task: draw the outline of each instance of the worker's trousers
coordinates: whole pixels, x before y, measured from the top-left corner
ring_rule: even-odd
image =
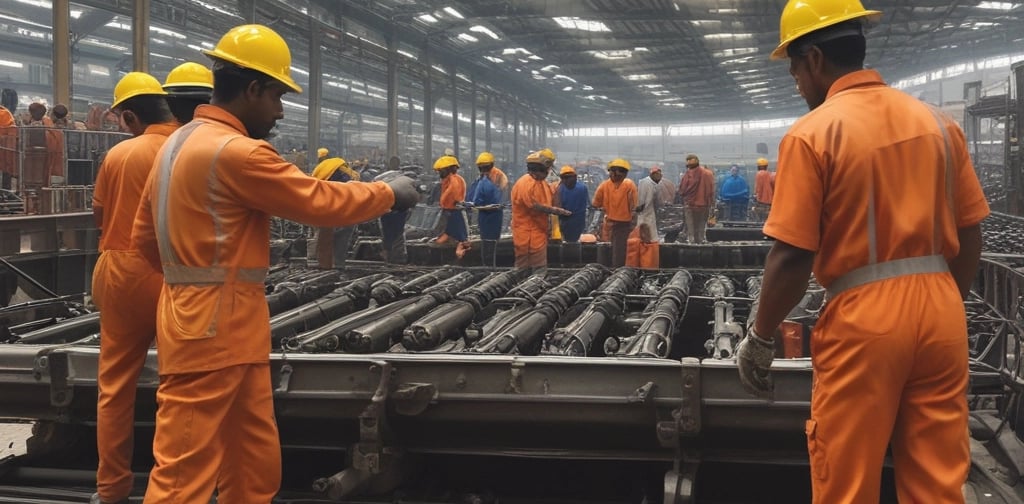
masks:
[[[710,207],[688,207],[684,209],[684,217],[688,243],[693,244],[706,243],[706,230],[707,224],[710,214]]]
[[[875,504],[879,503],[881,472],[887,446],[891,445],[898,497],[901,503],[963,504],[962,488],[970,467],[966,390],[968,382],[968,347],[965,310],[950,273],[926,273],[878,281],[847,290],[832,299],[812,334],[814,377],[810,418],[806,423],[814,504]]]
[[[213,371],[161,376],[161,383],[157,392],[158,408],[153,449],[155,464],[150,476],[144,504],[184,504],[207,503],[216,487],[219,504],[269,504],[277,492],[281,482],[281,458],[279,437],[274,415],[269,364],[259,363],[233,366]]]
[[[156,307],[163,279],[137,251],[109,250],[100,255],[93,272],[92,289],[93,301],[100,310],[100,352],[98,361],[97,448],[99,457],[97,473],[97,493],[104,502],[116,502],[128,497],[132,489],[133,477],[131,468],[137,383],[149,349],[155,339]],[[154,369],[152,379],[156,378]]]
[[[627,242],[630,234],[634,227],[633,223],[628,221],[625,222],[609,220],[610,226],[610,237],[612,257],[611,260],[613,268],[623,267],[626,263],[627,249]]]

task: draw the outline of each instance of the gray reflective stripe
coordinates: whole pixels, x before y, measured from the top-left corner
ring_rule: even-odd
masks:
[[[176,131],[168,141],[170,147],[165,152],[161,160],[159,177],[160,181],[157,198],[157,237],[166,284],[191,284],[195,285],[218,284],[234,281],[256,283],[261,283],[265,280],[267,268],[226,268],[217,266],[222,242],[226,239],[222,224],[211,203],[207,204],[207,209],[213,220],[216,235],[215,240],[214,266],[204,267],[182,265],[170,242],[167,208],[169,188],[174,162],[181,147],[185,141],[202,123],[196,120]],[[222,141],[216,150],[210,164],[209,189],[208,198],[212,199],[213,193],[215,167],[221,153],[228,144],[241,135],[232,135]]]
[[[867,224],[869,261],[868,264],[873,264],[877,263],[877,235],[875,209],[874,174],[869,172],[868,177],[868,197],[867,220]]]
[[[232,271],[234,271],[234,280],[239,282],[256,283],[263,283],[268,272],[268,268],[239,268],[235,270],[219,267],[199,267],[166,264],[163,266],[165,283],[170,284],[189,284],[193,285],[214,284],[221,284],[232,280]]]
[[[186,139],[197,129],[201,122],[195,121],[189,123],[175,131],[166,142],[167,147],[165,150],[159,166],[159,180],[155,205],[156,209],[156,235],[162,264],[179,264],[180,262],[170,244],[167,205],[171,173],[173,169],[173,164],[178,152]]]
[[[946,203],[955,217],[955,201],[953,191],[953,163],[949,137],[947,128],[939,110],[929,105],[928,107],[936,120],[938,126],[943,138],[945,150],[945,191]],[[933,248],[933,253],[940,253],[941,231],[937,221],[934,227]]]
[[[887,261],[881,263],[871,264],[852,270],[833,282],[826,288],[831,299],[846,290],[873,282],[906,275],[926,273],[940,273],[949,271],[947,262],[942,255],[927,256],[907,258]]]

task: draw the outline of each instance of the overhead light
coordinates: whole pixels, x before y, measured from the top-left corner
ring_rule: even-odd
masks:
[[[664,87],[663,84],[643,84],[639,86],[645,88],[650,89],[655,89]]]
[[[744,91],[749,94],[755,94],[762,93],[771,89],[768,87],[762,87],[760,88],[748,89]]]
[[[439,72],[443,74],[447,74],[448,73],[444,68],[439,65],[432,65],[432,68]]]
[[[121,23],[116,21],[113,21],[106,23],[105,27],[109,27],[124,30],[131,30],[131,24],[125,23]]]
[[[667,103],[681,100],[681,98],[679,97],[670,97],[668,98],[664,98],[658,99],[659,104],[660,103]]]
[[[745,89],[749,88],[753,88],[757,87],[762,86],[769,83],[769,81],[765,81],[763,80],[761,81],[749,83],[744,83],[739,85],[740,87]]]
[[[452,7],[448,6],[443,9],[443,10],[450,15],[459,19],[465,19],[463,15],[458,11]]]
[[[608,98],[607,96],[603,95],[588,95],[583,98],[591,101],[595,101],[599,99],[607,100]]]
[[[1002,10],[1007,11],[1015,9],[1022,4],[1017,3],[1005,2],[981,1],[976,7],[978,8],[996,10]]]
[[[206,42],[201,42],[200,45],[206,48],[212,48],[214,47],[212,43]]]
[[[717,58],[726,57],[731,57],[757,53],[759,49],[756,47],[744,47],[740,48],[731,48],[713,52],[712,56]]]
[[[606,24],[600,21],[585,20],[578,17],[554,17],[553,20],[563,28],[595,32],[610,32],[611,30]]]
[[[556,69],[561,68],[557,65],[550,64],[542,68],[541,67],[541,71],[546,71],[551,72],[555,70]]]
[[[543,58],[535,54],[531,54],[528,58],[530,60],[542,60]]]
[[[751,33],[713,33],[704,35],[704,39],[715,40],[721,39],[740,40],[751,39],[754,35]]]
[[[483,33],[489,36],[495,40],[500,40],[500,37],[494,32],[488,28],[484,26],[480,25],[475,25],[471,27],[470,26],[469,30],[474,32]]]
[[[656,96],[665,96],[671,93],[667,90],[659,90],[657,91],[653,91],[650,93]]]
[[[635,52],[649,52],[649,49],[646,47],[636,47],[632,50]]]
[[[586,85],[584,85],[580,88],[584,91],[590,91],[594,89],[592,86]]]
[[[459,39],[464,41],[471,42],[478,42],[478,38],[473,36],[466,33],[460,33],[458,36]]]
[[[577,84],[577,80],[571,77],[565,75],[559,74],[558,74],[554,76],[554,79],[559,80],[564,80],[569,81]],[[588,86],[583,86],[586,87],[590,87]]]
[[[679,7],[678,3],[674,2],[673,1],[673,5],[676,11],[680,11],[680,7]]]
[[[656,75],[648,73],[646,74],[633,74],[624,76],[625,79],[631,81],[650,80],[656,78]]]
[[[431,14],[427,13],[429,14],[424,14],[416,17],[416,19],[422,22],[427,23],[437,23],[439,20]]]
[[[709,13],[716,14],[736,14],[739,12],[738,9],[732,8],[712,8],[714,9],[709,9]]]
[[[574,88],[571,86],[567,86],[563,88],[562,91],[572,91]]]
[[[396,51],[397,53],[406,57],[410,59],[417,59],[416,56],[409,52],[401,49],[400,49]]]
[[[308,76],[309,75],[308,71],[302,69],[297,67],[292,66],[291,69],[294,72],[304,75]]]
[[[169,36],[179,39],[185,39],[186,36],[177,32],[156,26],[151,26],[150,29],[155,32],[162,35]]]
[[[507,48],[503,49],[502,54],[505,55],[515,55],[521,53],[527,55],[532,54],[531,51],[521,47],[516,48]]]
[[[83,11],[79,10],[70,10],[70,16],[74,19],[78,19],[83,13]]]
[[[506,61],[501,58],[496,57],[487,55],[489,56],[484,56],[485,59],[494,63],[502,63]]]
[[[667,102],[665,103],[660,103],[660,105],[665,106],[669,106],[682,108],[686,106],[685,103],[679,102]]]
[[[613,60],[630,58],[632,55],[632,50],[603,50],[599,51],[586,51],[588,52],[597,58]]]
[[[91,64],[87,64],[87,67],[92,75],[105,76],[110,76],[109,70],[105,67],[98,65]]]
[[[5,60],[0,60],[0,66],[8,67],[13,68],[23,68],[24,66],[22,63],[18,62],[11,61]]]

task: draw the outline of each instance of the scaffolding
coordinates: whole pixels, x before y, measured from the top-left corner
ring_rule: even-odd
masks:
[[[1021,189],[1023,163],[1018,141],[1021,131],[1022,102],[1019,98],[1019,89],[1024,80],[1024,62],[1018,62],[1011,66],[1011,74],[1006,83],[1001,85],[1002,94],[984,95],[980,81],[964,83],[964,99],[968,102],[965,110],[964,127],[971,157],[986,196],[992,209],[1014,215],[1021,215],[1024,210],[1024,193]]]

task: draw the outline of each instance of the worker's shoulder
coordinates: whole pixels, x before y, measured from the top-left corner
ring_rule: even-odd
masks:
[[[122,161],[130,155],[137,148],[144,145],[149,145],[149,139],[143,138],[144,134],[120,141],[109,149],[105,155],[103,163],[108,164]]]

